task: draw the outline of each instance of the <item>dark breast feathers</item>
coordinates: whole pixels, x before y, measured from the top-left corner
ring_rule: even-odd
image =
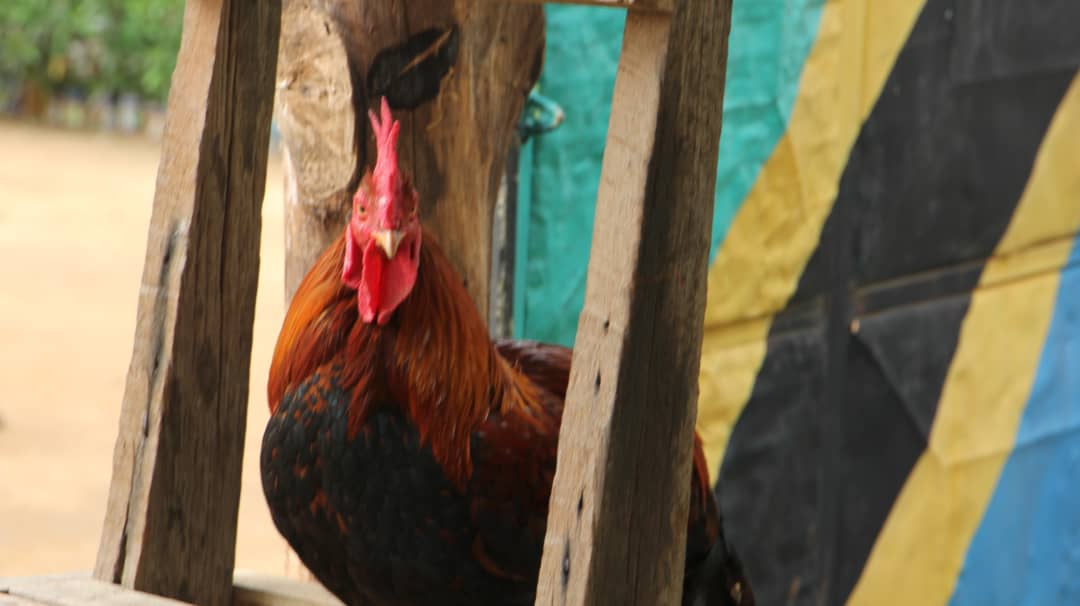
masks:
[[[316,376],[287,396],[267,427],[262,454],[263,485],[275,524],[316,577],[347,604],[395,605],[484,603],[483,596],[506,595],[506,604],[527,604],[529,599],[518,586],[489,573],[471,551],[477,532],[470,495],[457,492],[427,448],[420,447],[418,433],[395,406],[378,406],[357,435],[350,439],[344,410],[350,398],[332,381]],[[321,410],[309,404],[314,397],[326,403]]]

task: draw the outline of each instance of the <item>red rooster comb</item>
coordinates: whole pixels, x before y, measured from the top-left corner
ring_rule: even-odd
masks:
[[[393,119],[387,100],[384,96],[381,100],[381,121],[372,110],[368,112],[376,141],[376,162],[373,172],[373,178],[376,190],[396,195],[399,185],[399,175],[396,146],[401,123]]]

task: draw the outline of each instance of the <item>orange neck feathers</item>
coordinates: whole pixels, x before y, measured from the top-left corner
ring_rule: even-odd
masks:
[[[352,395],[348,414],[350,437],[355,437],[376,405],[394,402],[417,427],[422,443],[428,445],[451,479],[461,487],[472,471],[469,450],[470,434],[491,412],[534,400],[532,384],[512,370],[491,345],[487,328],[450,263],[429,234],[425,232],[417,279],[413,290],[385,326],[359,322],[355,291],[342,284],[340,270],[345,254],[344,237],[338,239],[316,263],[295,294],[275,348],[267,393],[272,413],[286,392],[297,387],[318,370],[322,374],[333,373],[338,384]]]

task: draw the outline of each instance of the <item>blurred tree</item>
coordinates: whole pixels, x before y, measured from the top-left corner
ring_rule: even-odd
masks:
[[[167,93],[179,45],[184,4],[173,0],[3,0],[4,8],[0,12],[0,106],[7,106],[15,95],[33,95],[33,88],[47,95],[62,91],[78,95],[130,93],[149,100],[163,100]]]

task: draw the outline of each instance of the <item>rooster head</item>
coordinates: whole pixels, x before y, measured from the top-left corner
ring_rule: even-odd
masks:
[[[411,291],[416,281],[421,241],[421,229],[418,217],[418,197],[410,182],[399,170],[396,147],[401,123],[393,119],[387,102],[384,97],[381,102],[381,118],[369,111],[369,117],[376,140],[376,162],[373,170],[365,174],[353,198],[353,207],[346,235],[346,250],[342,277],[344,285],[356,289],[360,319],[367,323],[376,322],[382,326]]]

